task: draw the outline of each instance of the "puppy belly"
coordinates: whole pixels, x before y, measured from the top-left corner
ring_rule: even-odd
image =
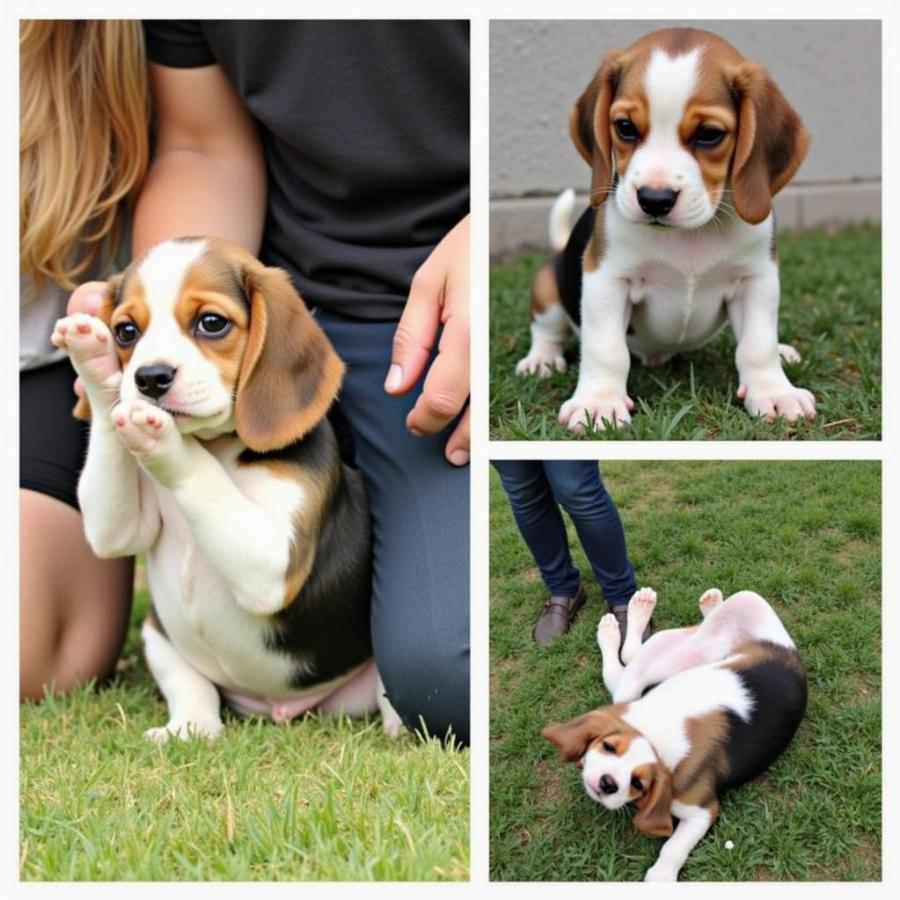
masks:
[[[362,716],[377,711],[376,691],[378,678],[374,659],[345,679],[339,680],[321,689],[298,696],[276,697],[261,697],[228,688],[221,688],[221,694],[231,708],[242,715],[256,714],[266,716],[276,722],[283,722],[297,717],[309,711],[320,709],[327,712],[344,714],[353,717]]]
[[[638,356],[660,356],[697,349],[705,344],[719,332],[727,321],[727,312],[721,294],[681,295],[668,291],[662,291],[656,294],[647,295],[642,301],[633,307],[627,343],[630,351]]]

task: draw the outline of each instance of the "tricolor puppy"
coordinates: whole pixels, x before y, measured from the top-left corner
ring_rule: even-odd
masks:
[[[656,593],[646,588],[637,592],[629,604],[627,632],[620,663],[618,621],[611,615],[604,616],[597,631],[603,659],[603,679],[615,703],[561,724],[548,726],[541,735],[558,747],[563,759],[579,763],[587,796],[613,810],[633,801],[638,808],[632,823],[644,834],[667,837],[656,862],[645,875],[648,881],[675,881],[688,855],[717,817],[719,794],[759,775],[784,751],[794,734],[805,710],[807,690],[805,671],[794,644],[772,607],[760,595],[744,590],[723,601],[721,592],[712,588],[700,598],[701,625],[658,632],[642,645],[640,640],[656,602]]]
[[[59,320],[52,341],[66,349],[84,385],[92,417],[88,454],[78,490],[87,537],[96,554],[105,557],[146,554],[148,579],[154,606],[142,630],[148,663],[169,705],[169,722],[146,733],[154,741],[197,734],[213,738],[221,733],[220,697],[241,713],[261,713],[281,722],[312,709],[358,716],[382,709],[385,731],[396,733],[400,721],[385,700],[372,657],[370,634],[370,540],[366,499],[359,474],[342,465],[334,435],[325,417],[342,381],[343,365],[282,271],[266,267],[237,246],[218,239],[192,238],[159,243],[110,281],[99,318],[81,314]]]
[[[760,65],[744,59],[736,49],[715,34],[694,29],[665,29],[643,37],[626,50],[612,50],[576,104],[570,119],[571,139],[592,170],[591,206],[569,235],[574,194],[562,194],[551,213],[551,239],[559,255],[534,278],[531,301],[531,348],[516,371],[547,376],[553,368],[564,370],[563,347],[571,327],[580,328],[581,357],[576,393],[560,409],[559,420],[573,431],[629,423],[634,405],[626,390],[631,354],[650,367],[707,343],[729,320],[737,341],[738,394],[751,416],[814,419],[815,397],[788,381],[780,359],[800,360],[794,348],[778,343],[779,278],[771,200],[795,173],[805,156],[810,139],[798,116]]]

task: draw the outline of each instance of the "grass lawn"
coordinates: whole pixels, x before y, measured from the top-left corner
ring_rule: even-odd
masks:
[[[20,879],[25,880],[456,880],[469,877],[469,797],[468,752],[448,752],[438,743],[406,735],[393,742],[382,735],[380,719],[364,722],[322,717],[276,726],[260,719],[227,718],[225,735],[215,743],[172,741],[160,748],[141,737],[144,729],[166,722],[166,709],[144,664],[137,629],[149,602],[145,591],[140,591],[118,676],[111,686],[52,696],[39,704],[24,704],[20,712]]]
[[[880,464],[871,462],[609,462],[601,465],[604,482],[619,506],[639,584],[655,587],[660,594],[654,622],[659,629],[699,622],[697,600],[706,587],[719,586],[725,594],[752,588],[772,602],[799,647],[810,677],[807,713],[790,747],[764,776],[723,795],[720,818],[690,856],[681,877],[690,881],[812,880],[878,880],[881,876],[881,713]],[[604,605],[571,526],[570,542],[591,598],[570,633],[544,649],[533,644],[529,633],[544,601],[544,587],[518,533],[498,479],[491,474],[491,873],[493,880],[639,881],[658,855],[662,840],[639,834],[630,824],[632,809],[609,812],[586,796],[576,766],[559,762],[555,749],[539,737],[541,728],[610,702],[602,683],[595,631]]]
[[[682,440],[709,439],[880,439],[881,428],[881,228],[867,226],[802,234],[782,234],[779,239],[782,291],[779,333],[782,341],[793,344],[803,356],[802,363],[785,367],[791,381],[814,392],[818,402],[818,416],[814,423],[763,422],[751,420],[736,397],[737,377],[734,365],[734,339],[729,328],[700,350],[676,357],[664,366],[648,370],[633,360],[628,386],[637,405],[631,427],[589,433],[588,438]],[[528,301],[531,278],[545,257],[531,255],[508,267],[491,268],[491,438],[505,440],[568,439],[577,437],[556,422],[559,408],[573,394],[577,380],[577,343],[573,338],[568,349],[569,371],[544,381],[515,375],[515,365],[529,348]]]

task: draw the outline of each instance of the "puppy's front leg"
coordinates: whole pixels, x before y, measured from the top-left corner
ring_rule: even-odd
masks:
[[[120,404],[113,413],[120,437],[149,475],[170,491],[191,528],[192,535],[207,559],[230,586],[238,603],[254,615],[270,615],[284,607],[293,597],[286,596],[286,578],[293,536],[289,522],[282,522],[243,494],[217,459],[195,439],[179,433],[171,414],[141,400]]]
[[[54,345],[67,350],[72,365],[82,381],[90,407],[92,417],[87,456],[77,488],[86,537],[94,552],[101,557],[131,556],[146,550],[155,540],[160,524],[156,500],[146,483],[142,484],[139,468],[132,455],[118,438],[108,411],[116,402],[122,375],[112,336],[106,324],[98,318],[83,313],[59,319],[50,338]]]
[[[617,619],[612,613],[608,613],[600,619],[597,631],[597,642],[602,655],[602,675],[604,683],[610,695],[614,695],[625,669],[620,660],[619,654],[621,639],[621,635]]]
[[[765,273],[745,279],[733,300],[728,303],[729,318],[737,340],[736,361],[740,383],[738,396],[744,400],[745,407],[751,416],[763,416],[768,422],[782,416],[791,422],[799,418],[815,419],[815,398],[809,391],[793,386],[782,369],[777,332],[780,286],[777,266],[771,261]]]
[[[675,802],[672,807],[672,812],[679,820],[674,832],[666,841],[661,849],[657,862],[647,871],[644,881],[676,881],[680,871],[692,850],[708,831],[717,814],[717,805],[707,808],[696,806],[688,806]]]
[[[627,378],[630,366],[630,356],[626,341],[626,332],[631,310],[628,294],[628,280],[604,275],[599,271],[584,274],[582,296],[581,356],[578,381],[575,393],[560,409],[559,422],[574,432],[581,432],[590,425],[600,428],[619,427],[630,422],[634,404],[627,394]]]

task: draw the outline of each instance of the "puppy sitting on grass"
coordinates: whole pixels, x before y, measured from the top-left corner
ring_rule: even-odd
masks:
[[[78,490],[88,540],[99,557],[145,554],[153,608],[142,629],[148,663],[169,706],[169,722],[146,733],[154,741],[197,734],[211,739],[221,734],[220,698],[240,713],[259,713],[281,722],[313,709],[359,717],[381,709],[385,731],[396,735],[401,723],[384,696],[372,655],[369,627],[371,558],[367,503],[360,475],[343,464],[326,413],[339,390],[344,366],[282,271],[265,267],[240,247],[220,239],[194,238],[164,242],[152,248],[109,283],[99,318],[79,313],[58,321],[51,340],[67,351],[87,393],[75,412],[92,420],[88,454]]]

